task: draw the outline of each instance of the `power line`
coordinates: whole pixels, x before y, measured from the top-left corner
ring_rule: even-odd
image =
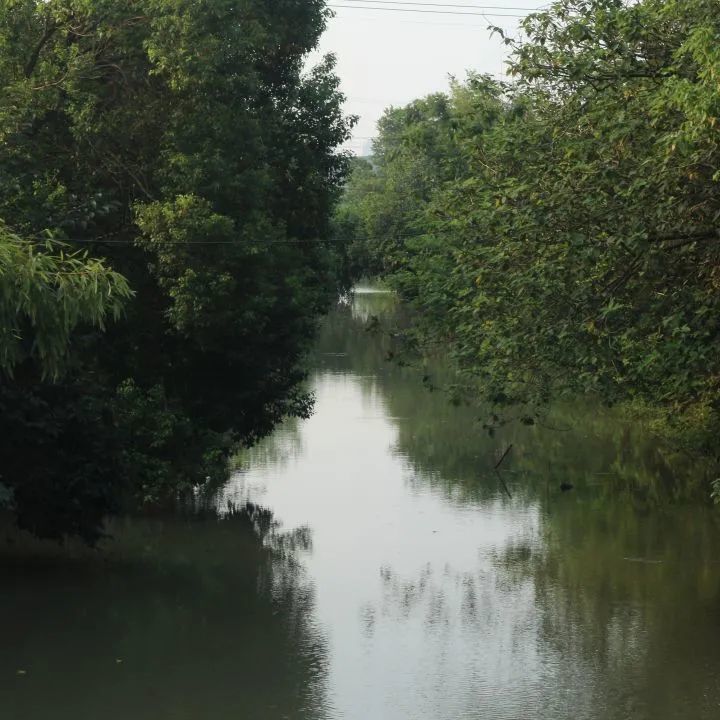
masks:
[[[267,245],[284,244],[336,244],[340,241],[336,238],[317,238],[305,240],[289,239],[284,239],[249,241],[172,241],[152,243],[141,245],[132,240],[102,240],[86,239],[73,238],[75,239],[53,240],[58,244],[64,243],[130,245],[143,249],[152,249],[152,247],[173,246],[213,246],[230,245],[238,247],[262,247]],[[383,235],[359,236],[348,238],[348,242],[394,239],[410,239],[431,236],[438,236],[455,235],[461,232],[455,229],[449,230],[436,229],[431,231],[414,233],[390,233]]]
[[[387,20],[388,23],[401,23],[404,25],[413,25],[434,28],[445,27],[468,31],[479,30],[487,30],[489,26],[467,21],[463,22],[439,22],[433,19],[427,19],[431,21],[413,20],[404,17],[394,17]],[[373,23],[377,23],[377,17],[367,17],[355,15],[343,15],[337,14],[332,21],[350,21],[354,23],[362,22]],[[490,23],[490,17],[483,15],[484,19]],[[504,28],[508,33],[511,28]],[[516,16],[519,17],[527,17],[525,16]]]
[[[142,248],[142,243],[159,246],[172,245],[180,246],[187,245],[232,245],[236,246],[245,245],[261,246],[273,244],[304,244],[328,242],[328,240],[321,238],[302,239],[298,238],[245,239],[228,240],[166,241],[153,242],[139,237],[135,239],[122,239],[112,238],[118,233],[110,233],[92,238],[74,238],[49,236],[46,232],[33,235],[25,235],[8,227],[21,240],[33,241],[38,244],[49,243],[60,245],[73,243],[80,244],[127,245],[131,245]]]
[[[534,12],[542,8],[531,8],[519,6],[491,5],[463,4],[438,3],[430,2],[413,2],[406,0],[335,0],[342,2],[346,1],[363,4],[370,3],[381,5],[392,5],[409,6],[448,8],[463,8],[477,10],[501,10],[505,11],[516,10],[520,10],[529,12]]]
[[[416,9],[392,7],[381,7],[350,5],[336,5],[328,4],[328,7],[336,9],[347,9],[368,10],[386,12],[413,13],[471,16],[482,17],[501,17],[524,18],[533,11],[529,11],[525,15],[490,12],[491,13],[455,11],[447,10]]]
[[[242,247],[246,246],[257,247],[263,247],[269,245],[303,245],[327,243],[332,241],[322,238],[300,239],[294,239],[290,238],[282,239],[254,240],[234,240],[214,241],[210,240],[184,241],[162,241],[103,239],[83,238],[46,238],[42,239],[33,238],[37,243],[50,242],[60,245],[65,244],[93,244],[102,245],[133,246],[144,249],[167,246],[229,246]]]
[[[95,238],[67,238],[51,237],[46,234],[39,234],[24,236],[7,227],[23,241],[33,241],[37,244],[53,244],[59,246],[73,244],[90,244],[105,245],[134,246],[140,249],[149,249],[153,247],[172,246],[210,246],[263,247],[269,245],[292,245],[333,244],[337,242],[337,238],[313,238],[305,239],[293,238],[222,240],[157,241],[122,239],[113,239],[108,235],[102,235]],[[457,230],[433,230],[435,231],[410,234],[397,234],[353,237],[350,241],[365,241],[386,239],[390,236],[396,239],[406,239],[432,235],[455,234]]]

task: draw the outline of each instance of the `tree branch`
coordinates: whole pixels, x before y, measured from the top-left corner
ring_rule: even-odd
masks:
[[[33,51],[25,67],[24,72],[25,78],[30,78],[36,66],[42,51],[57,29],[55,22],[48,22],[46,25],[46,30]]]

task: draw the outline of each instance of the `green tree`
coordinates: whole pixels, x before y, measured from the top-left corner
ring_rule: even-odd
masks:
[[[95,537],[105,511],[168,495],[221,474],[219,458],[236,442],[252,443],[284,416],[308,414],[312,399],[301,389],[304,353],[335,285],[328,237],[329,217],[347,161],[335,149],[347,136],[351,121],[343,116],[332,56],[305,73],[306,56],[316,45],[329,14],[322,1],[139,0],[130,4],[99,0],[2,0],[0,7],[0,60],[3,89],[0,102],[0,216],[22,236],[35,237],[47,231],[73,248],[84,248],[128,281],[135,294],[124,319],[102,335],[90,330],[79,339],[70,372],[57,384],[44,383],[33,365],[3,382],[3,430],[17,442],[4,480],[14,491],[19,521],[39,533],[57,535],[68,529]],[[57,489],[55,515],[34,502],[49,486]],[[46,408],[45,440],[29,430],[41,405]],[[86,437],[88,447],[67,446],[67,433]],[[71,507],[77,521],[53,522]],[[94,492],[103,497],[90,513],[87,498]],[[72,490],[74,474],[84,490]]]
[[[718,182],[720,93],[718,89],[720,16],[714,3],[705,1],[624,3],[620,0],[563,0],[523,21],[526,38],[514,46],[510,69],[517,81],[505,86],[470,81],[461,94],[453,88],[451,115],[466,118],[443,129],[451,173],[433,170],[430,197],[406,195],[401,207],[391,208],[388,241],[379,249],[391,280],[421,317],[418,326],[423,342],[450,348],[458,365],[481,396],[499,405],[527,405],[529,420],[554,398],[584,394],[652,415],[657,428],[684,445],[717,456],[717,432],[720,427],[718,249]],[[403,172],[405,160],[385,149],[398,141],[395,126],[382,125],[377,159],[383,179]],[[408,107],[411,129],[403,130],[401,148],[412,148],[412,138],[423,137],[423,123]],[[402,242],[397,229],[410,213],[416,238]],[[386,217],[376,209],[381,197],[362,201],[370,222]],[[419,143],[429,155],[437,145],[435,139]],[[386,182],[378,196],[393,186]]]
[[[117,321],[131,293],[124,278],[108,269],[101,261],[88,258],[86,253],[77,252],[65,254],[62,246],[52,242],[38,243],[25,241],[0,224],[0,372],[11,375],[15,366],[31,359],[36,361],[45,375],[58,376],[67,358],[72,334],[79,324],[87,324],[103,329],[108,315]]]

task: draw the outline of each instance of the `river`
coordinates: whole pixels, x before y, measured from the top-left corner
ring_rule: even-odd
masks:
[[[467,720],[708,720],[720,717],[720,523],[717,510],[696,501],[708,481],[692,461],[658,446],[650,434],[608,411],[585,407],[559,409],[542,424],[510,423],[491,434],[481,428],[477,409],[449,404],[446,393],[432,386],[447,381],[441,357],[422,370],[385,361],[393,342],[386,332],[396,311],[393,295],[365,289],[326,318],[314,355],[310,382],[318,400],[311,419],[284,423],[271,437],[242,456],[230,483],[212,498],[217,513],[122,520],[111,525],[112,539],[98,552],[4,547],[0,552],[0,717],[4,720],[277,720],[288,718],[343,720]],[[510,444],[498,474],[493,468]]]

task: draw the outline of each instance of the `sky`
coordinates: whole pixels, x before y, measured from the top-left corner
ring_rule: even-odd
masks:
[[[415,3],[405,0],[328,0],[328,4],[335,12],[320,43],[319,54],[334,53],[337,57],[337,73],[341,80],[341,88],[346,97],[345,112],[361,116],[347,148],[360,155],[370,153],[370,140],[376,133],[376,124],[384,109],[391,105],[402,106],[418,97],[447,89],[449,76],[461,79],[471,70],[502,77],[507,50],[497,35],[491,37],[488,26],[496,24],[515,36],[520,18],[499,15],[522,15],[528,12],[517,8],[538,9],[549,0],[422,0]]]

